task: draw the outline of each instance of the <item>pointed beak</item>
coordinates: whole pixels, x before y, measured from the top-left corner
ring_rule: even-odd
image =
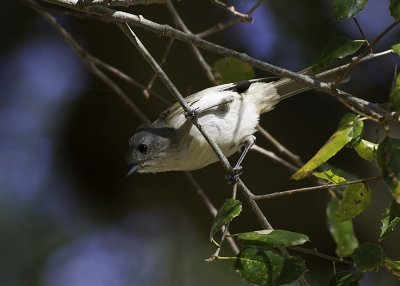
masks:
[[[129,164],[128,168],[128,172],[126,176],[127,177],[131,175],[132,174],[137,172],[139,168],[139,164],[131,164],[133,163]]]

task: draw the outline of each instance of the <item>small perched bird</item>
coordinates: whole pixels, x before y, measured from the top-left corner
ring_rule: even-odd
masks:
[[[260,115],[271,110],[282,100],[311,88],[289,79],[282,79],[272,82],[270,77],[220,85],[202,90],[185,98],[193,114],[186,114],[179,104],[175,103],[163,112],[159,116],[153,123],[140,126],[129,140],[129,150],[126,157],[129,165],[128,176],[134,172],[147,173],[152,173],[170,171],[189,171],[199,169],[217,161],[218,159],[214,152],[200,132],[187,117],[193,115],[197,117],[197,121],[220,148],[227,158],[245,146],[244,155],[255,141],[254,133],[259,122]],[[322,76],[319,80],[329,81],[335,79],[335,75],[330,74],[326,76]],[[234,169],[240,169],[240,163],[244,156],[243,155]]]

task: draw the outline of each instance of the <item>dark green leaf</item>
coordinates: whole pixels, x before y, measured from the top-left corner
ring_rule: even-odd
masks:
[[[386,257],[381,246],[373,243],[364,243],[354,250],[353,255],[353,259],[358,269],[364,272],[371,271],[377,271],[378,267],[383,265]]]
[[[245,248],[239,253],[235,268],[245,280],[252,284],[269,286],[272,285],[279,285],[291,283],[299,278],[307,270],[303,259],[299,257],[288,257],[271,249],[269,250],[264,248],[250,247]]]
[[[400,184],[399,180],[400,176],[400,140],[387,137],[379,144],[377,152],[377,158],[378,164],[381,170],[382,175],[386,183],[391,191],[393,196],[398,203],[400,202]]]
[[[392,16],[397,20],[400,20],[400,0],[390,0],[390,9],[389,7]]]
[[[371,202],[371,192],[368,187],[361,183],[357,184],[350,185],[345,189],[343,197],[339,204],[338,209],[336,213],[336,218],[338,222],[341,222],[349,220],[355,217],[364,211]]]
[[[333,195],[327,207],[327,225],[337,245],[336,252],[339,257],[346,257],[352,254],[353,250],[358,246],[358,241],[354,233],[353,225],[351,220],[342,222],[338,222],[336,216],[337,211],[339,207],[339,202],[337,198]]]
[[[375,144],[366,140],[361,140],[354,148],[360,157],[366,160],[371,161],[376,160],[376,153],[378,146],[378,144]]]
[[[336,38],[330,41],[324,49],[321,54],[321,55],[317,61],[313,66],[313,70],[319,70],[330,65],[335,59],[342,59],[353,54],[358,51],[365,42],[365,40],[352,40],[345,38],[339,37],[341,38]]]
[[[384,263],[387,269],[394,275],[400,278],[400,261],[395,261],[388,258],[386,258]]]
[[[346,114],[342,119],[339,125],[338,129],[329,139],[319,151],[301,168],[294,174],[292,175],[292,179],[299,180],[303,178],[308,175],[308,173],[321,165],[332,157],[345,146],[348,144],[355,144],[361,140],[361,136],[363,128],[363,122],[356,116],[352,114]]]
[[[303,244],[309,240],[308,236],[303,234],[284,230],[262,230],[260,231],[256,231],[252,232],[242,233],[238,235],[238,241],[241,245],[248,246],[257,246],[280,247],[285,247],[298,245]]]
[[[209,237],[212,242],[214,236],[216,232],[220,230],[222,226],[229,222],[239,215],[242,209],[242,206],[240,201],[233,199],[227,199],[223,205],[219,210],[215,218],[214,219],[211,229]]]
[[[255,76],[255,73],[253,67],[247,63],[242,62],[236,59],[230,58],[223,58],[218,60],[213,64],[213,68],[216,74],[216,77],[220,79],[222,83],[228,83],[251,79]]]
[[[360,281],[363,276],[363,273],[358,273],[342,272],[339,272],[335,273],[330,282],[329,286],[357,286],[359,285],[358,281]]]
[[[391,110],[395,111],[396,112],[400,112],[400,74],[397,74],[397,71],[395,74],[389,100]]]
[[[329,170],[322,172],[314,172],[313,175],[314,176],[318,178],[322,179],[334,184],[339,184],[347,181],[346,180],[346,179],[335,174],[333,172],[330,168]]]
[[[276,280],[276,285],[284,285],[289,284],[297,280],[301,275],[307,271],[307,270],[304,259],[298,256],[291,256],[289,257],[285,256],[284,264],[282,269],[281,270],[280,274]]]
[[[364,8],[368,0],[334,0],[332,4],[332,12],[335,19],[338,20],[346,19],[352,17]]]
[[[381,240],[386,238],[395,230],[398,225],[400,221],[400,206],[394,199],[386,210],[382,218],[382,222],[380,238],[379,239]]]
[[[239,253],[235,268],[241,275],[244,279],[250,283],[257,285],[276,285],[275,281],[278,277],[280,272],[283,267],[284,263],[284,257],[280,254],[272,250],[268,250],[260,248],[251,247],[244,249]]]
[[[392,48],[393,52],[400,56],[400,42],[399,44],[393,45]]]

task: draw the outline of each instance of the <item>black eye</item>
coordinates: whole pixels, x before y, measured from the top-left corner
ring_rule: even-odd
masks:
[[[146,153],[147,149],[148,149],[147,145],[143,144],[139,144],[137,148],[137,150],[141,153]]]

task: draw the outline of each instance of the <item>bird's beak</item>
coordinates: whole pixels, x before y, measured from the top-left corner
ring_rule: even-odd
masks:
[[[128,168],[128,172],[126,176],[127,177],[134,173],[138,171],[139,167],[139,164],[131,164],[133,163],[129,164]]]

